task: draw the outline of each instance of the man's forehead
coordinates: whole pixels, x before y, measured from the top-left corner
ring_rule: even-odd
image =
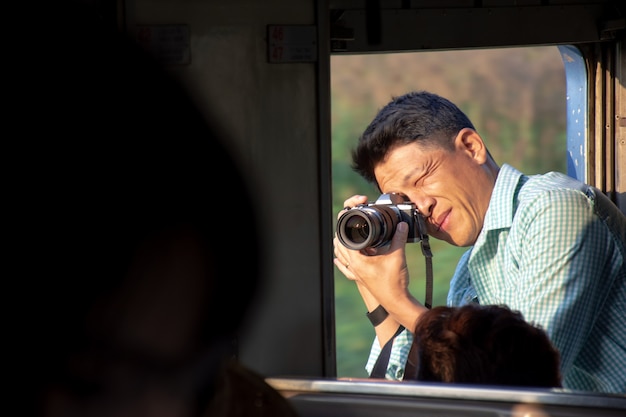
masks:
[[[388,152],[386,158],[374,168],[374,172],[379,188],[383,189],[392,182],[395,185],[405,184],[417,176],[424,175],[427,171],[431,161],[443,157],[443,155],[439,155],[440,148],[419,146],[414,143],[396,147]],[[389,193],[389,190],[384,191]]]

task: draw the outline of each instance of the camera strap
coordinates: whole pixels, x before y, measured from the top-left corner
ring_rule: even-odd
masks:
[[[369,378],[378,379],[384,379],[386,376],[386,372],[394,339],[405,329],[402,325],[400,325],[393,336],[391,337],[383,347],[371,372]]]
[[[420,243],[422,252],[425,258],[426,266],[426,284],[425,299],[424,306],[429,309],[432,307],[433,291],[433,279],[432,258],[433,256],[429,242],[428,235],[424,234],[421,239]],[[387,343],[383,347],[370,374],[369,378],[385,378],[387,368],[394,339],[405,329],[401,324],[396,332]],[[415,344],[412,344],[410,353],[405,366],[405,375],[415,375],[417,371],[416,365],[412,362],[412,357],[416,355],[414,354]]]
[[[430,309],[432,307],[433,291],[433,276],[432,259],[433,255],[429,244],[428,235],[424,235],[420,241],[421,247],[422,252],[425,258],[426,272],[426,279],[425,300],[424,304],[426,308]]]
[[[430,245],[428,235],[425,234],[421,236],[420,244],[422,252],[425,258],[426,272],[426,281],[425,300],[424,304],[426,308],[431,309],[433,296],[433,279],[432,258],[433,256]],[[405,329],[401,324],[396,332],[384,346],[381,351],[370,375],[370,378],[385,378],[387,368],[394,339]],[[414,355],[415,344],[412,344],[410,353],[405,368],[405,375],[415,375],[417,371],[416,366],[411,359]]]

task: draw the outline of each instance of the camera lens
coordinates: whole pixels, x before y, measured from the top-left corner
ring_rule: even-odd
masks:
[[[351,216],[345,223],[344,229],[346,237],[353,243],[360,244],[367,240],[370,234],[370,228],[366,218],[359,216]]]
[[[385,206],[366,206],[353,208],[344,213],[338,220],[337,225],[337,236],[341,243],[349,249],[358,250],[369,247],[377,247],[382,246],[390,242],[398,222],[398,215],[393,207]]]

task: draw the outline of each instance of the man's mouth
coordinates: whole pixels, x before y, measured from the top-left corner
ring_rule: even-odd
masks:
[[[450,212],[450,210],[448,210],[438,217],[433,223],[435,227],[437,232],[441,231],[443,229],[445,230],[444,226],[449,216]]]

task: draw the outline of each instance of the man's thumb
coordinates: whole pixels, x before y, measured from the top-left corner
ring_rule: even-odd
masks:
[[[407,241],[408,231],[408,224],[405,222],[399,222],[396,228],[396,231],[392,239],[391,245],[391,249],[400,248],[404,246]]]

